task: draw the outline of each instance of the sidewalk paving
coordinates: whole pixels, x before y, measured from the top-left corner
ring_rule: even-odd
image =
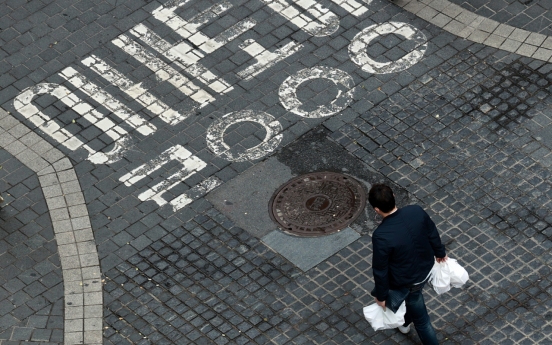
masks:
[[[552,344],[551,306],[552,164],[551,98],[552,65],[548,64],[548,2],[511,1],[504,13],[494,2],[456,1],[398,1],[322,0],[316,8],[309,2],[256,0],[200,1],[194,0],[26,1],[10,0],[0,4],[0,182],[0,193],[6,200],[0,212],[0,344],[79,344],[176,344],[417,344],[415,331],[406,336],[395,330],[374,332],[363,318],[362,307],[372,303],[371,234],[378,222],[370,207],[343,232],[320,239],[300,239],[283,234],[267,216],[269,198],[279,185],[293,177],[316,170],[347,173],[368,187],[375,182],[391,183],[401,205],[416,203],[424,207],[436,222],[449,256],[458,260],[470,273],[469,285],[439,296],[426,287],[426,302],[441,344]],[[470,30],[454,32],[450,21],[457,21]]]

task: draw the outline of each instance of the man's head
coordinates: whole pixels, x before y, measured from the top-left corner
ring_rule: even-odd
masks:
[[[393,192],[390,187],[384,184],[374,184],[370,189],[368,198],[369,202],[374,209],[383,213],[388,213],[395,208],[395,200]]]

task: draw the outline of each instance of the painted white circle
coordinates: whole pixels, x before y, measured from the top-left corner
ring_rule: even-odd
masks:
[[[206,138],[207,144],[209,148],[215,155],[233,162],[240,162],[258,159],[263,157],[276,149],[282,140],[283,134],[276,134],[282,132],[282,125],[271,115],[263,112],[248,110],[241,110],[243,111],[228,113],[216,121],[208,128]],[[262,143],[254,147],[246,149],[245,152],[237,154],[230,152],[230,148],[224,141],[224,134],[229,127],[240,122],[254,122],[263,126],[266,131],[266,135]]]
[[[322,66],[317,66],[310,68],[304,69],[289,77],[282,83],[279,89],[279,97],[281,102],[286,109],[300,116],[308,118],[318,118],[330,116],[340,111],[348,106],[353,101],[352,88],[354,84],[353,79],[345,72],[338,69]],[[328,105],[321,105],[315,110],[311,111],[307,111],[301,108],[303,104],[298,98],[296,92],[298,87],[304,82],[318,78],[323,78],[332,81],[336,86],[341,85],[350,90],[346,92],[338,91],[336,98]]]
[[[420,30],[409,24],[401,22],[385,22],[387,23],[377,24],[367,27],[355,36],[349,45],[349,54],[353,62],[359,66],[366,72],[376,74],[387,74],[402,71],[412,66],[421,60],[426,50],[428,45],[426,36]],[[389,62],[377,62],[368,55],[367,49],[371,41],[386,34],[395,34],[403,37],[407,40],[412,40],[416,47],[410,52],[398,60]]]

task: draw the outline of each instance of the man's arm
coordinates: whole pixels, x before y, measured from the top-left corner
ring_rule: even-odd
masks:
[[[426,224],[428,228],[428,236],[429,240],[434,252],[435,257],[438,262],[445,262],[447,257],[446,253],[445,248],[441,241],[438,231],[435,224],[426,212],[425,214],[426,220]]]
[[[375,296],[377,300],[381,302],[385,302],[388,294],[389,289],[388,274],[388,264],[389,256],[387,247],[384,240],[377,237],[378,236],[372,236],[373,250],[373,261],[372,266],[375,284]]]

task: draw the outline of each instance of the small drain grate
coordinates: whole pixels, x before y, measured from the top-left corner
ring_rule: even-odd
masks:
[[[318,172],[300,176],[289,181],[277,190],[271,199],[269,207],[270,216],[279,226],[282,230],[293,235],[305,237],[322,236],[337,232],[351,224],[360,214],[365,207],[366,197],[365,191],[359,182],[347,175],[329,172]]]

